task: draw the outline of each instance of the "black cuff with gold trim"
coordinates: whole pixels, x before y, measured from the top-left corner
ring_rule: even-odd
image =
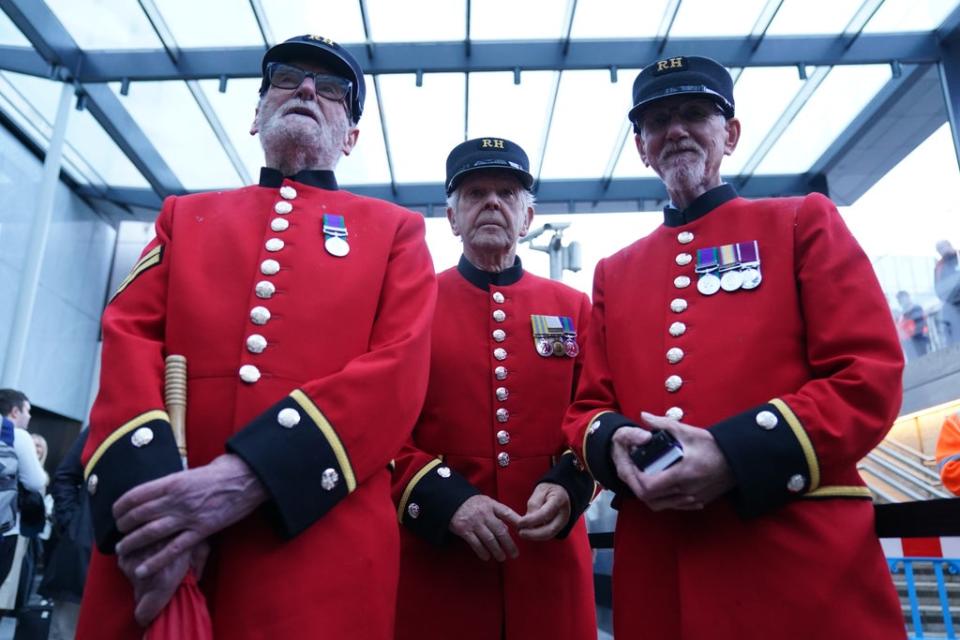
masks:
[[[398,517],[401,523],[419,536],[436,545],[441,545],[446,541],[449,534],[449,525],[453,515],[466,500],[481,493],[463,476],[446,465],[439,459],[435,459],[419,470],[410,481],[405,489],[398,508]]]
[[[570,518],[563,528],[556,536],[559,540],[567,537],[581,515],[589,506],[595,492],[595,483],[592,477],[582,467],[572,451],[567,451],[553,467],[539,480],[538,484],[546,482],[557,484],[563,487],[569,496],[571,509]]]
[[[293,537],[314,523],[356,488],[356,479],[346,451],[336,432],[316,405],[301,390],[296,390],[252,421],[226,443],[227,450],[241,457],[251,468],[263,484],[271,499],[269,503],[275,510],[282,535]]]
[[[86,482],[97,548],[104,554],[113,554],[115,545],[122,537],[112,513],[113,504],[129,490],[139,485],[182,470],[182,463],[170,425],[165,413],[161,411],[154,411],[142,415],[114,431],[94,453],[87,465]]]
[[[776,404],[771,403],[758,406],[713,425],[710,430],[733,472],[737,483],[732,495],[736,510],[743,517],[754,517],[764,514],[809,491],[816,482],[816,462],[808,457],[798,436]],[[812,456],[812,447],[808,453]]]
[[[617,493],[629,492],[628,487],[620,480],[611,457],[612,438],[616,430],[625,426],[638,426],[635,422],[620,414],[608,411],[597,415],[592,420],[585,433],[583,449],[589,471],[602,486]]]

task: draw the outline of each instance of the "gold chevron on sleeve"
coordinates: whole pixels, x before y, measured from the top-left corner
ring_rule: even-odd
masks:
[[[111,302],[140,275],[147,270],[161,263],[164,245],[159,245],[148,252],[135,264],[130,273],[121,283],[115,293],[111,296],[110,301]]]

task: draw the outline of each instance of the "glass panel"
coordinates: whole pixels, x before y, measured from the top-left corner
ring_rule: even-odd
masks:
[[[368,75],[365,79],[367,88],[367,94],[363,115],[358,125],[360,132],[357,144],[351,154],[340,161],[336,171],[338,182],[348,188],[353,184],[378,184],[389,183],[390,177],[376,92],[373,77]]]
[[[934,283],[934,265],[939,256],[935,245],[946,238],[956,247],[960,246],[960,220],[955,203],[960,202],[960,180],[957,169],[957,160],[949,124],[945,123],[851,206],[840,209],[845,221],[873,261],[876,272],[896,318],[909,368],[911,359],[923,356],[926,351],[944,348],[960,337],[960,332],[953,335],[945,323],[954,316],[949,312],[943,313],[944,304],[937,295]],[[926,340],[915,338],[916,314],[926,318]],[[913,304],[921,306],[920,315],[913,309],[914,323],[902,318],[904,312],[910,310]],[[898,299],[898,291],[907,291],[910,300]]]
[[[407,0],[401,3],[394,0],[367,0],[367,11],[370,27],[371,39],[382,42],[445,41],[465,40],[466,28],[466,0]]]
[[[804,83],[799,77],[797,69],[793,67],[755,67],[743,69],[734,89],[737,116],[742,124],[741,138],[736,149],[732,155],[724,159],[721,168],[723,175],[738,175],[753,155],[770,130],[779,120],[784,112]]]
[[[242,186],[240,179],[185,83],[180,81],[132,83],[128,96],[119,95],[120,83],[110,83],[110,87],[186,189],[191,190],[202,190]]]
[[[3,11],[0,11],[0,45],[25,46],[32,46],[29,41],[19,30]]]
[[[634,77],[637,71],[624,69],[618,74],[623,81],[612,83],[608,71],[584,70],[567,71],[563,73],[541,175],[542,179],[569,178],[594,178],[602,176],[618,144],[630,105],[630,83],[625,79]]]
[[[211,105],[223,128],[244,164],[252,180],[257,181],[264,162],[263,152],[258,137],[250,134],[250,130],[258,102],[258,94],[260,83],[259,78],[229,79],[224,93],[219,93],[219,80],[203,80],[198,83]],[[134,85],[131,90],[131,94],[137,89],[138,85]]]
[[[68,120],[64,152],[64,164],[73,178],[81,183],[89,183],[101,186],[148,187],[148,183],[88,111],[71,110]],[[43,148],[47,148],[51,136],[62,85],[58,82],[4,71],[0,76],[0,94],[7,99],[4,110],[12,115],[24,131]]]
[[[487,136],[505,137],[519,144],[526,152],[530,161],[531,171],[535,175],[540,165],[543,139],[552,96],[557,76],[555,71],[522,72],[520,85],[513,84],[513,73],[470,73],[469,78],[468,138]]]
[[[465,74],[459,73],[424,74],[422,87],[416,87],[414,74],[380,76],[380,81],[387,128],[387,138],[391,151],[395,177],[398,182],[430,182],[443,183],[445,174],[445,161],[450,149],[464,139],[464,108]]]
[[[571,37],[577,39],[629,38],[652,38],[656,35],[670,0],[647,0],[641,3],[634,0],[595,0],[591,2],[582,2],[578,3],[573,22]],[[611,21],[611,15],[617,18]]]
[[[73,0],[47,0],[47,4],[80,47],[87,49],[117,49],[162,48],[162,44],[136,0],[96,0],[84,2]]]
[[[558,39],[565,37],[570,0],[526,0],[522,2],[515,0],[484,0],[471,3],[471,39],[478,40]]]
[[[768,0],[740,0],[734,9],[729,3],[712,0],[683,0],[669,35],[673,37],[721,36],[738,36],[750,34]]]
[[[67,141],[83,161],[83,168],[91,181],[105,187],[136,187],[149,188],[149,184],[139,171],[89,112],[85,110],[79,112],[73,111],[70,116],[67,133]]]
[[[263,43],[253,12],[247,0],[205,0],[201,3],[194,0],[153,0],[179,47],[214,47],[257,46]]]
[[[893,32],[926,31],[936,29],[959,3],[955,0],[885,0],[864,29],[864,33],[875,32]]]
[[[804,107],[800,111],[758,167],[758,174],[799,173],[807,171],[820,157],[853,119],[890,79],[890,68],[886,65],[853,65],[833,68]]]
[[[308,33],[325,36],[339,42],[364,42],[365,38],[359,2],[355,0],[325,0],[321,3],[314,0],[260,0],[265,12],[275,41],[280,42],[291,37]]]
[[[806,35],[842,33],[862,4],[862,0],[784,0],[767,32],[768,35]]]

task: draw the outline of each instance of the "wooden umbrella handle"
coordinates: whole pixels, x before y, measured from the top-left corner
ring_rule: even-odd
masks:
[[[187,456],[185,425],[187,391],[186,356],[173,354],[168,356],[165,361],[165,372],[164,399],[171,426],[180,455],[185,467]]]

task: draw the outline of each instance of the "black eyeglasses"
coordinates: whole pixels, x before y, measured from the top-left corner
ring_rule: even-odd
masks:
[[[267,73],[270,84],[278,89],[293,90],[298,88],[305,78],[309,77],[313,79],[317,94],[329,100],[337,102],[342,101],[348,96],[352,88],[352,82],[342,77],[328,74],[308,71],[293,65],[277,62],[272,62],[267,65]]]
[[[669,108],[650,108],[643,112],[637,123],[641,129],[653,133],[660,133],[667,130],[676,115],[686,125],[700,125],[714,115],[721,115],[722,111],[717,105],[711,102],[692,102]]]

